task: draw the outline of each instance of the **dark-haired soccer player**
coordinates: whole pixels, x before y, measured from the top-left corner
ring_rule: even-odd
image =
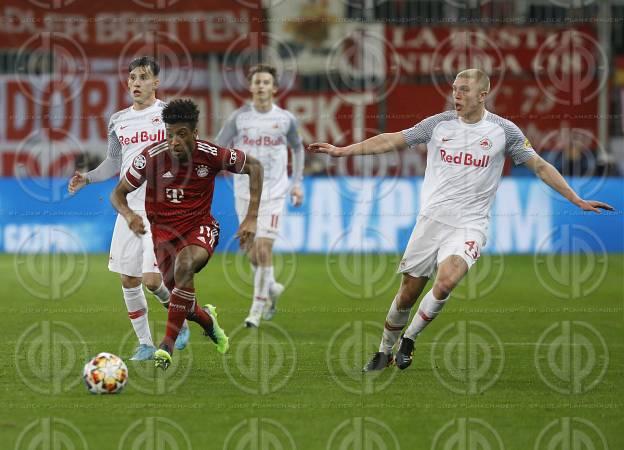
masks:
[[[399,132],[382,134],[342,148],[325,143],[310,144],[309,150],[336,156],[379,154],[397,149],[402,150],[420,143],[427,144],[427,165],[421,193],[421,207],[419,216],[398,269],[403,275],[400,288],[389,309],[379,350],[364,367],[364,372],[382,370],[396,361],[398,369],[406,369],[412,362],[414,341],[427,325],[438,316],[453,290],[478,259],[486,240],[490,209],[499,184],[505,157],[510,156],[516,164],[525,164],[545,183],[583,211],[600,213],[600,209],[613,210],[611,206],[602,202],[580,198],[553,166],[542,159],[534,150],[528,140],[514,123],[485,110],[485,101],[490,89],[490,81],[486,73],[478,69],[468,69],[458,73],[452,86],[455,109],[426,118],[411,128]],[[423,297],[411,322],[401,336],[402,329],[407,325],[411,309],[424,289],[428,281],[435,273],[435,278],[431,289]],[[392,349],[399,339],[396,359],[392,354]]]
[[[204,332],[216,345],[219,353],[225,353],[229,346],[227,337],[218,324],[214,306],[210,305],[200,308],[195,299],[194,275],[204,267],[212,255],[219,239],[219,225],[211,214],[215,177],[222,170],[249,175],[250,202],[246,217],[241,223],[237,232],[242,248],[253,242],[263,181],[263,169],[258,161],[239,150],[227,149],[197,138],[198,107],[191,101],[179,99],[171,102],[163,109],[162,117],[166,127],[166,140],[153,144],[137,155],[111,195],[112,204],[124,218],[133,232],[143,236],[146,230],[143,218],[128,207],[127,196],[145,183],[146,187],[145,205],[148,219],[151,225],[154,247],[158,264],[165,284],[172,294],[169,305],[166,335],[154,355],[155,365],[164,370],[170,365],[174,342],[185,318],[196,322],[203,328]]]
[[[132,106],[114,113],[111,117],[108,126],[108,149],[106,159],[96,168],[86,173],[76,171],[69,183],[69,192],[73,194],[88,184],[107,180],[118,174],[122,175],[145,146],[165,139],[165,127],[161,117],[165,103],[155,97],[159,83],[160,68],[155,58],[143,56],[133,60],[129,65],[127,85],[133,100]],[[146,233],[139,237],[132,232],[123,218],[118,216],[115,225],[111,243],[108,267],[110,271],[120,273],[123,295],[131,323],[140,344],[130,360],[146,360],[151,359],[156,349],[153,343],[148,320],[148,306],[141,283],[160,300],[166,308],[169,303],[170,292],[164,285],[156,263],[149,224],[146,227]],[[145,219],[145,188],[142,187],[128,196],[129,207]],[[186,347],[189,337],[189,330],[185,323],[176,341],[176,348],[180,350]]]
[[[254,273],[254,290],[252,304],[248,316],[245,320],[246,327],[258,327],[262,318],[269,321],[275,315],[277,301],[285,287],[274,279],[272,254],[273,244],[279,233],[280,219],[283,212],[286,197],[290,195],[295,206],[300,206],[303,201],[303,192],[301,188],[304,162],[304,148],[298,132],[298,122],[294,115],[274,104],[274,97],[278,88],[277,70],[272,66],[265,64],[259,64],[250,68],[248,76],[252,101],[238,109],[230,116],[215,139],[218,144],[225,146],[234,146],[257,158],[264,167],[264,184],[258,219],[258,227],[255,242],[248,254]],[[249,199],[247,181],[246,177],[234,176],[234,189],[237,215],[240,221],[244,218],[248,207]],[[288,179],[288,146],[292,149],[292,183]]]

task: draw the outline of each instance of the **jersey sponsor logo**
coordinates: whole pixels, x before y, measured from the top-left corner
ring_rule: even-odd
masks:
[[[167,188],[166,191],[166,195],[170,202],[178,204],[182,201],[184,197],[184,193],[183,189],[179,188]]]
[[[144,168],[146,164],[146,159],[144,155],[140,154],[136,156],[133,162],[133,166],[137,169],[140,170]]]
[[[131,137],[125,136],[119,136],[119,141],[122,146],[139,143],[146,142],[156,142],[165,139],[165,133],[162,129],[158,129],[157,133],[150,133],[147,131],[137,131]]]
[[[231,149],[230,150],[230,155],[229,164],[230,166],[234,166],[236,164],[237,160],[237,155],[235,150]]]
[[[196,172],[199,177],[205,177],[208,175],[209,171],[208,167],[205,165],[198,165],[196,168]]]
[[[486,137],[485,137],[481,139],[479,143],[481,149],[484,150],[490,150],[492,147],[492,143],[490,139]]]
[[[455,165],[459,165],[479,167],[488,167],[491,158],[487,155],[482,156],[481,158],[477,158],[473,155],[469,153],[460,152],[454,155],[450,154],[444,149],[440,149],[441,160],[446,163]]]
[[[283,145],[284,141],[283,136],[272,137],[270,136],[262,136],[255,138],[250,138],[249,136],[243,135],[242,137],[243,141],[243,145],[256,146],[274,146]]]

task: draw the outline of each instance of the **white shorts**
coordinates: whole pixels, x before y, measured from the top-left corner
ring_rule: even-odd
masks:
[[[110,271],[134,277],[141,277],[145,273],[159,273],[157,262],[155,257],[150,225],[144,212],[137,212],[142,218],[146,229],[146,233],[140,237],[130,230],[125,219],[118,214],[115,224],[110,250],[108,267]]]
[[[260,238],[277,239],[279,232],[280,220],[283,212],[285,201],[285,197],[272,198],[265,201],[261,199],[258,215],[256,237]],[[249,202],[249,200],[235,196],[235,206],[237,215],[239,220],[239,225],[243,221],[246,216]]]
[[[452,255],[460,256],[468,265],[469,270],[479,257],[481,249],[485,243],[486,239],[484,234],[478,230],[469,228],[458,228],[442,223],[421,215],[418,218],[399,266],[398,273],[406,273],[415,277],[431,277],[435,272],[438,266],[443,260]]]

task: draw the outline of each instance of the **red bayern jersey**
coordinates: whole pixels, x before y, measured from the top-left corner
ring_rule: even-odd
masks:
[[[222,169],[235,173],[241,173],[246,159],[245,153],[239,150],[224,148],[202,140],[197,140],[196,145],[188,161],[182,162],[171,155],[166,141],[160,141],[148,147],[136,156],[125,174],[126,180],[134,187],[138,188],[142,183],[146,183],[145,209],[155,241],[168,241],[183,235],[190,229],[212,221],[211,206],[214,190],[215,177]]]

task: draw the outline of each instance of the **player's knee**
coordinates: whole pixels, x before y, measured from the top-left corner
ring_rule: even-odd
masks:
[[[456,286],[456,282],[449,276],[438,276],[435,281],[434,286],[434,294],[440,294],[436,297],[442,296],[444,298],[448,296]]]
[[[184,285],[191,281],[193,277],[194,273],[194,267],[193,260],[189,258],[177,259],[175,264],[174,275],[176,285]]]
[[[154,292],[155,291],[160,287],[160,283],[156,283],[155,281],[151,280],[144,280],[144,285],[150,292]]]

